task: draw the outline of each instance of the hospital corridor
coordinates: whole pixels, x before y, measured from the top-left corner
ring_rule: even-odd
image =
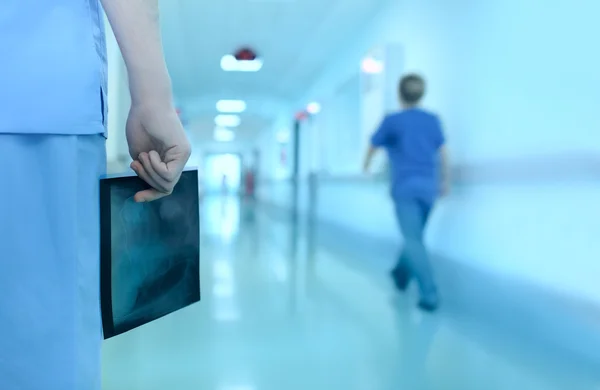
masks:
[[[193,147],[188,166],[198,169],[200,202],[200,302],[104,342],[102,381],[105,390],[438,390],[600,390],[599,210],[596,205],[600,196],[598,96],[600,55],[585,48],[598,28],[592,16],[600,6],[592,1],[526,1],[306,0],[272,1],[224,0],[213,2],[159,1],[163,43],[178,112]],[[422,234],[439,299],[424,306],[419,274],[403,285],[389,274],[410,245],[396,201],[397,175],[407,163],[394,157],[393,149],[375,150],[367,163],[364,157],[386,115],[408,109],[401,79],[407,75],[425,84],[418,107],[439,117],[448,155],[446,193],[433,203]],[[123,132],[129,102],[123,64],[109,30],[109,136],[107,145],[109,173],[126,170],[130,160]],[[427,153],[421,140],[408,145],[403,153]]]
[[[596,0],[53,0],[22,0],[43,16],[27,19],[28,12],[15,0],[0,6],[0,36],[40,23],[19,44],[0,38],[7,55],[0,63],[0,234],[0,390],[600,390],[600,52],[598,47],[600,3]],[[37,87],[17,92],[6,89],[27,82]],[[79,60],[66,68],[63,52]],[[72,135],[49,120],[72,125]],[[30,134],[11,134],[15,126]],[[48,77],[51,65],[60,77]],[[29,59],[31,70],[19,65]]]

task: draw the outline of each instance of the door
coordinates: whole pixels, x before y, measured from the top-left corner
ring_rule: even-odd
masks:
[[[224,153],[226,154],[207,154],[204,159],[204,192],[208,194],[212,193],[231,194],[238,194],[241,189],[242,162],[240,155],[236,154]]]

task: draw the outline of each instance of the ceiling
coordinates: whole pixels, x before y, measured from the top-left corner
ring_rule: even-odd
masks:
[[[161,20],[166,59],[172,76],[175,96],[184,114],[191,121],[190,129],[198,136],[212,137],[216,112],[215,104],[218,99],[242,99],[248,102],[247,112],[242,115],[242,124],[236,131],[242,139],[251,139],[271,122],[277,114],[293,103],[298,101],[336,53],[351,44],[367,23],[388,0],[161,0],[161,8]],[[222,55],[229,54],[242,46],[251,46],[265,62],[262,70],[256,73],[239,73],[223,72],[219,66]]]

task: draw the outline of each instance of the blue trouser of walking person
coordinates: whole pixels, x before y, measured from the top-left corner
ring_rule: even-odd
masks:
[[[392,273],[396,286],[403,291],[408,285],[412,278],[416,279],[419,287],[420,295],[419,305],[423,308],[433,310],[438,305],[438,295],[428,253],[424,244],[424,231],[433,206],[433,202],[415,198],[406,197],[395,199],[396,216],[405,242],[400,258]]]

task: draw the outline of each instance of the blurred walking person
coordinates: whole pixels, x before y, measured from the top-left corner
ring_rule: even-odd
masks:
[[[254,199],[255,195],[255,177],[254,172],[252,168],[248,168],[245,174],[245,193],[248,198],[253,199]]]
[[[404,291],[413,278],[418,282],[420,294],[419,307],[424,310],[433,311],[437,309],[439,302],[438,292],[428,254],[424,244],[424,231],[434,204],[440,195],[446,194],[449,188],[448,167],[445,140],[440,120],[436,115],[420,108],[419,105],[425,93],[425,82],[419,75],[411,74],[402,78],[398,89],[402,110],[386,116],[373,136],[364,161],[364,171],[368,172],[374,153],[380,148],[385,149],[389,159],[391,182],[391,196],[395,206],[396,217],[404,239],[404,248],[396,265],[391,272],[392,278],[399,291]]]
[[[229,190],[228,177],[226,174],[223,174],[221,180],[221,188],[222,196],[224,197],[228,195],[229,194]]]

